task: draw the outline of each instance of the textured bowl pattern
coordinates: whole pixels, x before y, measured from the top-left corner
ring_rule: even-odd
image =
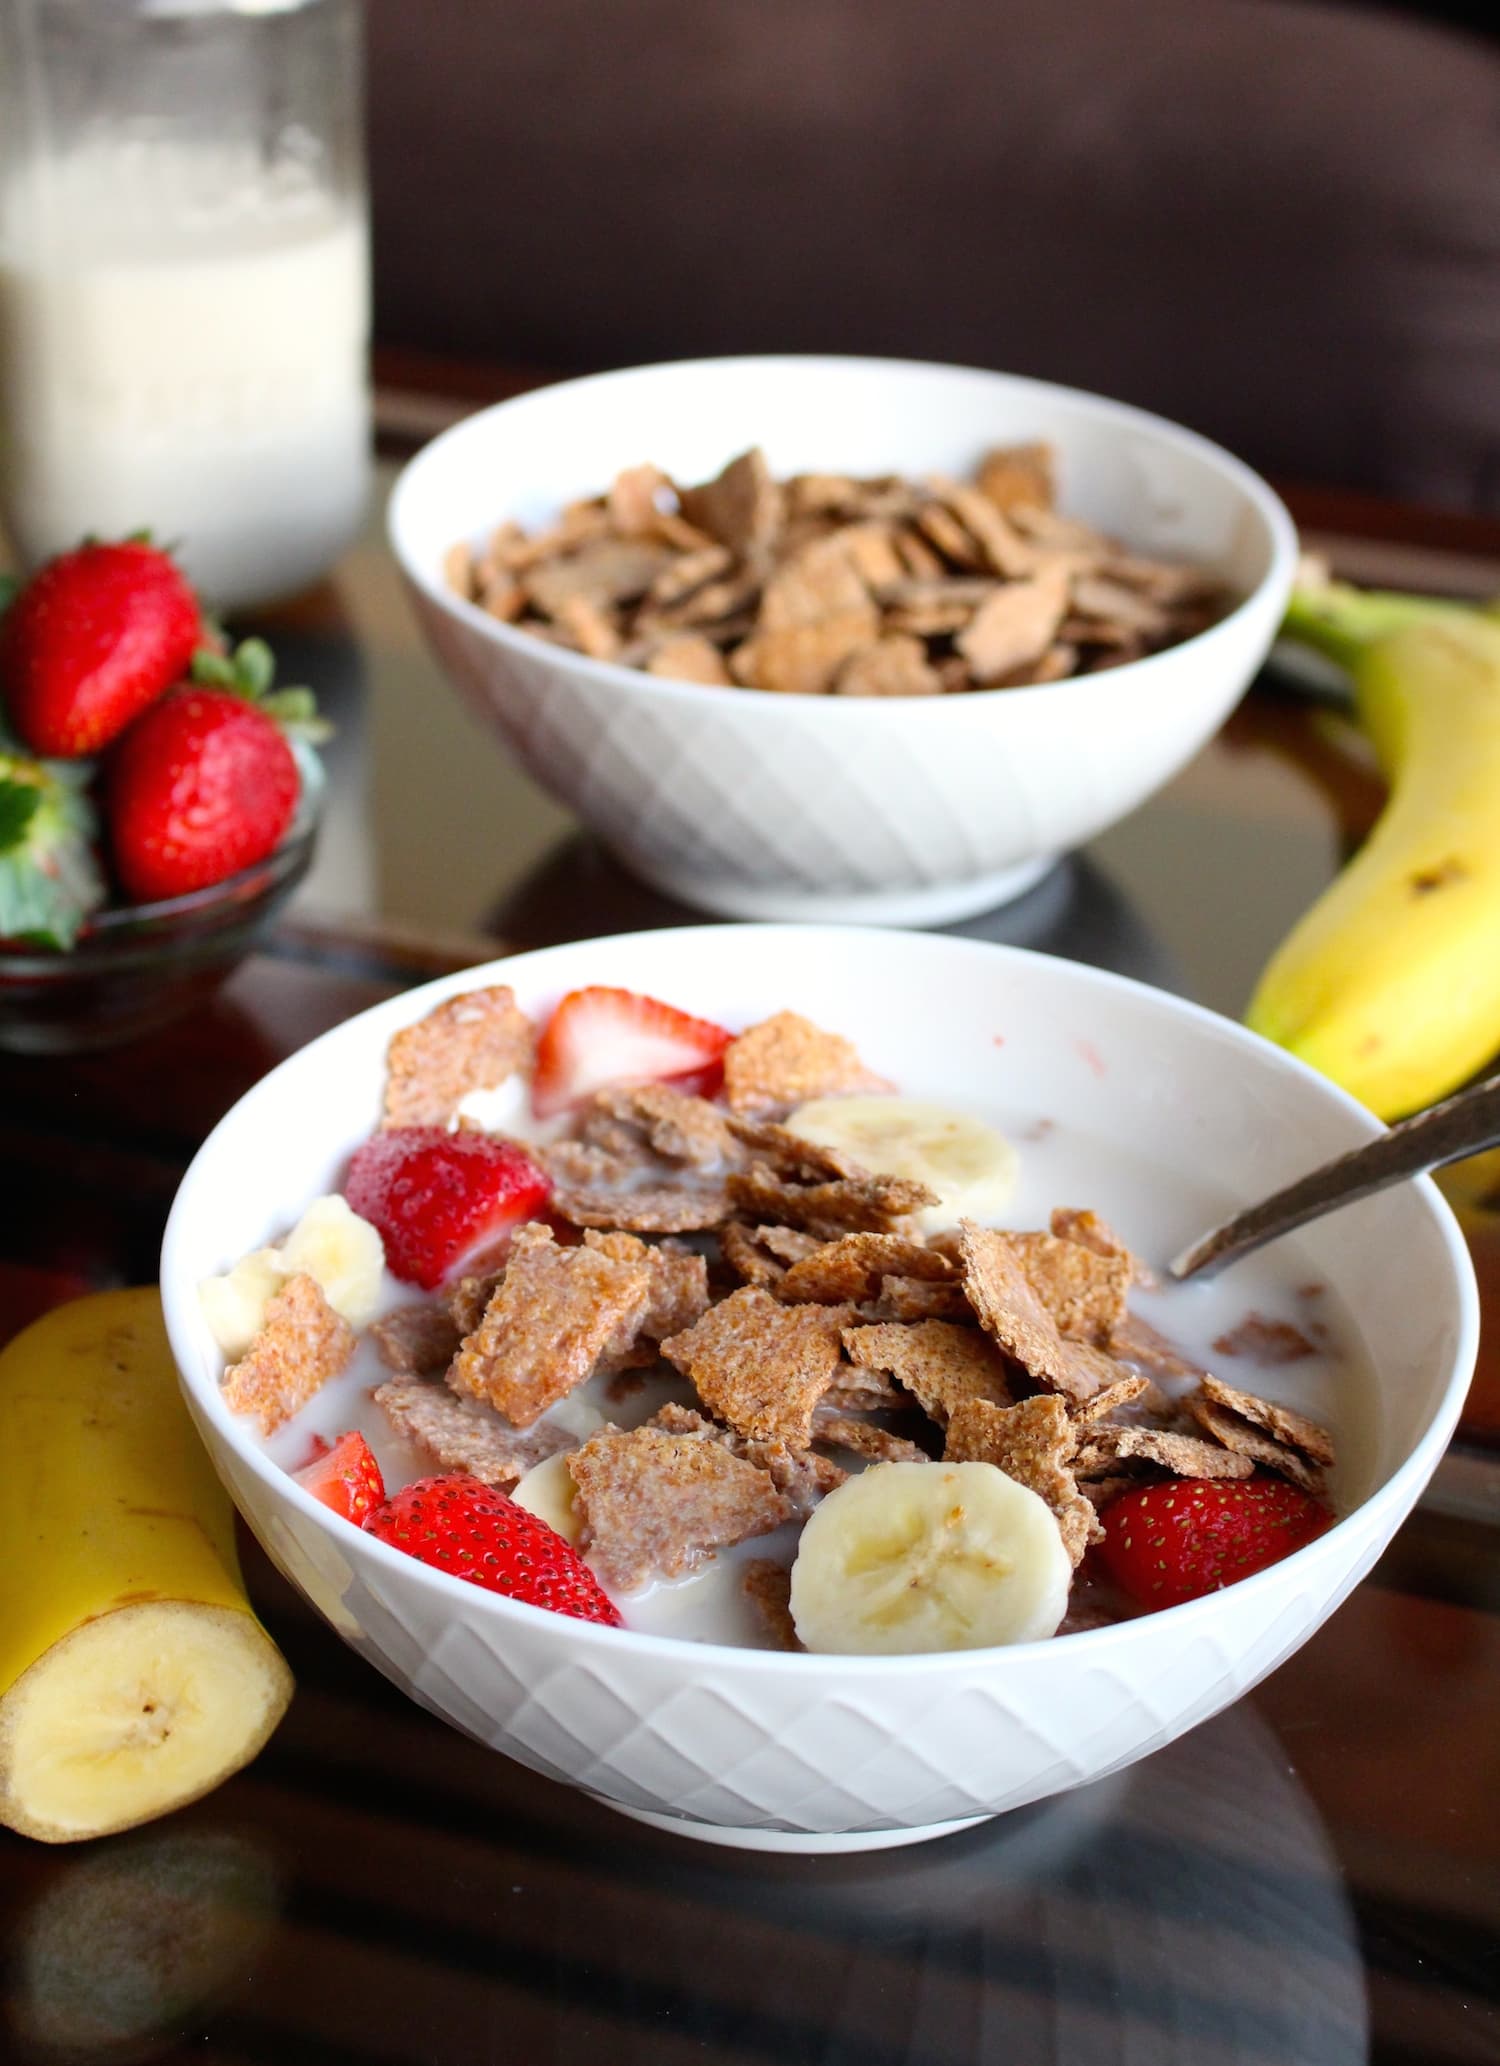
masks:
[[[1366,1201],[1306,1231],[1301,1254],[1358,1318],[1371,1378],[1363,1423],[1349,1429],[1351,1512],[1314,1545],[1225,1592],[1174,1610],[1055,1641],[931,1658],[834,1658],[758,1652],[608,1631],[479,1592],[347,1527],[272,1463],[218,1396],[219,1361],[197,1305],[196,1283],[285,1226],[307,1198],[337,1182],[348,1154],[375,1121],[388,1037],[448,993],[502,979],[537,1013],[580,982],[631,983],[737,1025],[786,1004],[856,1037],[868,1061],[917,1094],[1068,1116],[1079,1129],[1170,1169],[1214,1170],[1233,1193],[1255,1195],[1375,1131],[1377,1122],[1324,1080],[1243,1030],[1158,991],[1048,957],[951,938],[836,928],[707,927],[635,935],[523,955],[392,1000],[317,1041],[274,1071],[223,1120],[188,1171],[169,1224],[161,1277],[168,1323],[189,1406],[237,1504],[275,1561],[340,1635],[422,1704],[483,1742],[628,1811],[675,1817],[694,1833],[813,1846],[856,1832],[871,1843],[1002,1810],[1091,1781],[1153,1750],[1236,1698],[1306,1639],[1367,1571],[1421,1491],[1453,1429],[1473,1363],[1477,1324],[1473,1275],[1456,1222],[1426,1179]]]
[[[445,669],[537,782],[582,817],[640,877],[690,903],[728,916],[925,923],[965,916],[1020,892],[1058,856],[1128,813],[1181,767],[1224,720],[1267,651],[1291,586],[1296,539],[1283,506],[1259,478],[1207,441],[1124,405],[1000,374],[881,361],[759,358],[665,365],[569,383],[482,412],[439,438],[408,466],[393,497],[389,531],[424,629]],[[545,645],[453,595],[442,581],[443,554],[458,537],[481,538],[502,515],[541,522],[569,498],[598,491],[618,468],[649,456],[687,480],[714,470],[737,448],[759,437],[778,473],[804,468],[967,473],[990,443],[1047,436],[1059,451],[1062,506],[1150,551],[1212,565],[1242,602],[1216,626],[1180,646],[1109,673],[1041,687],[925,699],[803,697],[671,683]]]

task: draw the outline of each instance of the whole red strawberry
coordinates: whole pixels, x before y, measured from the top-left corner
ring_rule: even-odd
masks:
[[[1124,1592],[1144,1607],[1165,1607],[1196,1599],[1270,1566],[1320,1536],[1332,1523],[1329,1511],[1305,1493],[1280,1478],[1258,1476],[1236,1481],[1172,1481],[1127,1494],[1111,1503],[1103,1515],[1106,1537],[1097,1554],[1105,1569]]]
[[[621,1627],[619,1613],[575,1550],[549,1525],[499,1491],[467,1475],[428,1477],[404,1487],[365,1520],[370,1533],[428,1564],[497,1593],[576,1618]]]
[[[294,816],[301,780],[288,740],[273,717],[239,693],[221,688],[190,686],[173,691],[140,717],[119,742],[106,777],[108,833],[116,875],[129,899],[146,902],[179,895],[217,883],[273,851]]]
[[[350,1208],[380,1230],[389,1269],[399,1278],[433,1290],[472,1253],[493,1247],[517,1225],[536,1216],[553,1188],[547,1174],[516,1145],[469,1129],[450,1132],[436,1126],[383,1129],[353,1154],[344,1190]]]
[[[31,751],[49,757],[74,758],[98,753],[185,673],[204,634],[198,603],[184,576],[168,555],[142,541],[86,544],[45,564],[22,588],[0,621],[0,687],[14,730]]]
[[[354,1429],[340,1435],[332,1445],[323,1444],[314,1460],[295,1474],[297,1481],[320,1501],[345,1518],[360,1524],[386,1499],[382,1472],[363,1435]]]

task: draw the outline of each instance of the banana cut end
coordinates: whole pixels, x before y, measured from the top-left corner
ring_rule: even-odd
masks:
[[[257,1755],[286,1710],[293,1688],[291,1672],[272,1641],[248,1612],[189,1600],[133,1601],[83,1623],[51,1646],[0,1696],[0,1823],[43,1842],[64,1843],[113,1834],[178,1809],[203,1796]]]

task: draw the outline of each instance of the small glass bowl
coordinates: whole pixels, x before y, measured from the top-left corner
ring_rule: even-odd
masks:
[[[101,910],[90,919],[70,951],[0,948],[0,1049],[29,1054],[64,1054],[108,1047],[161,1027],[201,1003],[221,984],[274,919],[311,864],[323,797],[324,776],[316,755],[298,753],[303,783],[294,821],[279,846],[266,858],[209,887],[171,899]]]

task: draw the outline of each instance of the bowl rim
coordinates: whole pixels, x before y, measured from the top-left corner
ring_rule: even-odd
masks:
[[[586,670],[584,678],[701,707],[706,691],[724,693],[722,685],[676,681],[562,648],[555,648],[493,617],[447,588],[419,558],[408,536],[408,510],[423,474],[469,437],[501,417],[557,396],[704,369],[730,373],[743,369],[853,368],[894,374],[957,375],[1060,400],[1090,414],[1148,433],[1205,461],[1237,488],[1265,530],[1271,553],[1265,574],[1225,615],[1185,640],[1107,671],[1110,690],[1173,655],[1203,650],[1236,631],[1267,595],[1289,592],[1301,549],[1295,524],[1280,496],[1253,468],[1211,439],[1152,411],[1087,390],[1026,375],[957,363],[857,354],[774,353],[722,355],[642,363],[548,383],[473,411],[439,433],[403,464],[388,500],[385,522],[386,541],[406,580],[426,600],[484,636],[501,651]],[[872,703],[886,720],[909,709],[991,711],[998,701],[1081,700],[1080,692],[1099,690],[1098,676],[1077,675],[1052,683],[974,689],[956,695],[880,698],[799,695],[794,698],[799,715],[810,709],[852,709],[870,716]],[[784,699],[734,683],[735,709],[780,706]]]
[[[1020,1668],[1057,1655],[1055,1636],[1021,1644],[953,1651],[883,1655],[769,1651],[595,1624],[491,1592],[430,1566],[358,1528],[362,1552],[398,1580],[414,1584],[437,1601],[556,1632],[560,1621],[585,1645],[628,1643],[633,1654],[660,1662],[792,1674],[830,1667],[858,1678],[962,1675],[977,1668]],[[1102,1627],[1070,1632],[1066,1654],[1085,1662],[1168,1618],[1184,1642],[1214,1615],[1223,1595],[1259,1596],[1292,1567],[1305,1571],[1337,1552],[1346,1531],[1373,1508],[1406,1514],[1450,1442],[1472,1376],[1479,1339],[1479,1294],[1472,1260],[1456,1216],[1429,1175],[1412,1183],[1443,1242],[1457,1288],[1455,1349],[1430,1427],[1386,1480],[1313,1542],[1218,1593]],[[593,946],[660,941],[660,931],[649,930],[562,943],[453,972],[368,1007],[289,1055],[232,1105],[204,1140],[178,1185],[166,1226],[158,1269],[164,1312],[182,1390],[190,1405],[208,1408],[200,1381],[187,1375],[193,1359],[184,1316],[172,1288],[202,1169],[237,1113],[314,1052],[346,1036],[350,1027],[384,1017],[395,1031],[455,993],[510,979],[518,962],[533,963]],[[1309,1084],[1373,1139],[1384,1127],[1368,1109],[1312,1067],[1221,1014],[1132,977],[1033,949],[898,928],[782,924],[727,924],[674,928],[686,956],[705,935],[818,936],[878,944],[888,939],[942,942],[938,952],[1079,971],[1105,994],[1127,994]],[[287,1500],[338,1547],[351,1525],[318,1501],[227,1415],[216,1431],[277,1502]],[[196,1287],[184,1280],[180,1287],[184,1301]]]

